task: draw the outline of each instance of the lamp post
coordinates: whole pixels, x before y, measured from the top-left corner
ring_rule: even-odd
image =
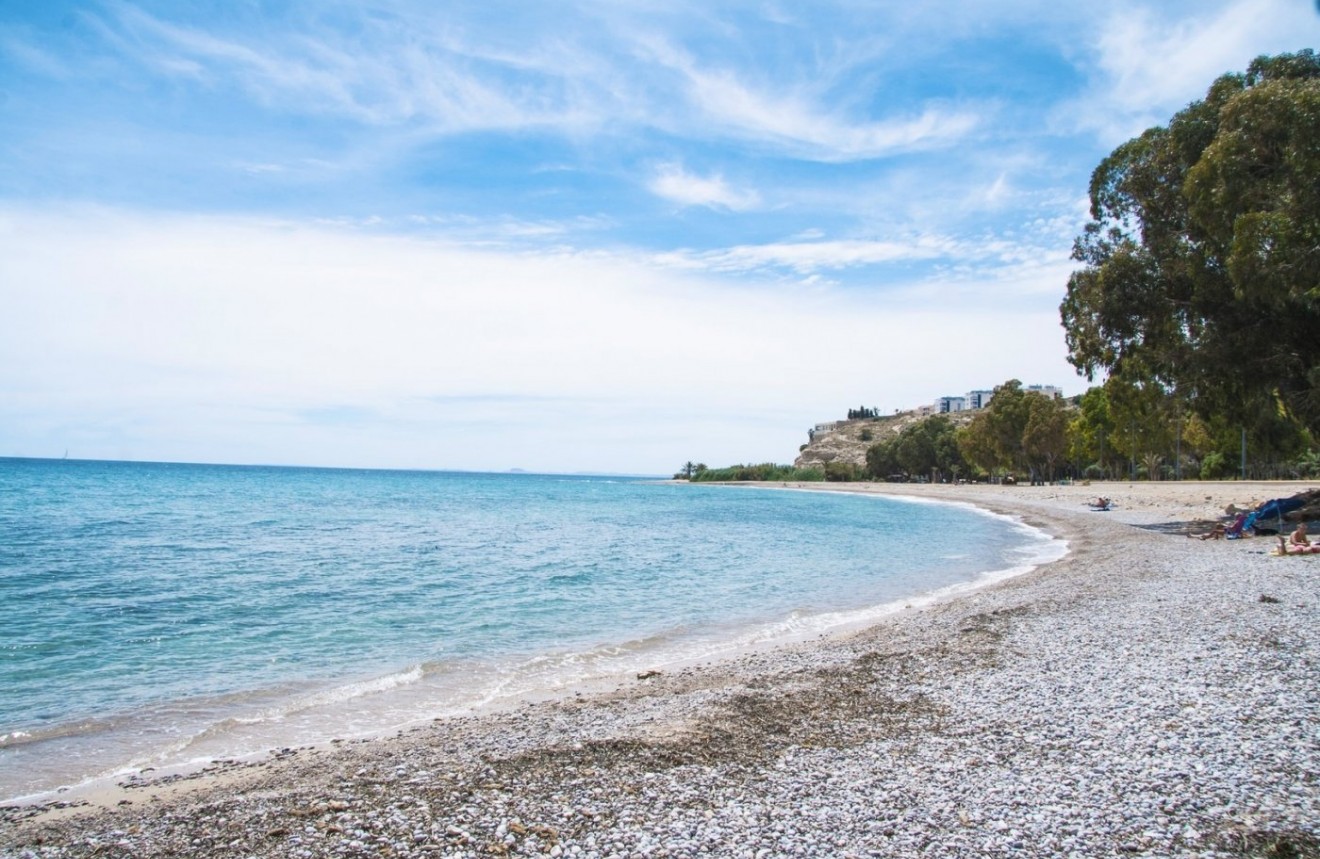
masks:
[[[1176,452],[1175,457],[1175,479],[1181,481],[1181,413],[1180,409],[1177,415],[1175,445]]]

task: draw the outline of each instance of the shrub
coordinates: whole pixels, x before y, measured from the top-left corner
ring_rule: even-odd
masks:
[[[1232,473],[1232,467],[1223,454],[1217,451],[1212,451],[1203,458],[1199,477],[1204,480],[1214,480],[1221,479]]]

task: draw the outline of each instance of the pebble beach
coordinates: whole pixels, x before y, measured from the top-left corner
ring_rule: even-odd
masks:
[[[863,630],[749,653],[719,663],[663,667],[555,699],[426,724],[394,735],[276,751],[258,760],[218,762],[187,773],[144,772],[47,802],[0,807],[0,857],[490,857],[677,857],[1320,856],[1320,556],[1274,557],[1275,539],[1187,540],[1237,507],[1314,488],[1311,484],[1182,482],[1039,487],[847,485],[843,489],[968,503],[1016,517],[1068,542],[1068,555],[1022,576],[891,616]],[[1085,503],[1103,494],[1114,509],[1096,512]]]

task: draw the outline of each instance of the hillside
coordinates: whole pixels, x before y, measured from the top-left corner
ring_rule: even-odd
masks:
[[[866,466],[866,450],[876,443],[898,435],[905,428],[933,416],[910,411],[890,416],[868,419],[840,421],[835,429],[816,432],[814,439],[802,449],[794,462],[794,466],[800,468],[824,467],[825,462],[841,462],[860,467]],[[966,425],[977,414],[976,410],[950,413],[942,415],[958,426]],[[862,437],[869,431],[869,438]]]

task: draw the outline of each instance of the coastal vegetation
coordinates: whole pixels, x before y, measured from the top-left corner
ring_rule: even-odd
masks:
[[[771,463],[742,464],[721,468],[711,469],[703,465],[693,469],[689,472],[685,466],[684,472],[675,475],[675,479],[686,479],[697,482],[773,481],[818,482],[827,479],[828,469],[796,468],[790,465],[782,465]]]
[[[1190,412],[1175,394],[1152,386],[1135,386],[1118,376],[1075,397],[1061,400],[1025,389],[1016,378],[997,386],[988,405],[980,410],[914,419],[900,426],[889,416],[846,422],[832,437],[856,425],[852,445],[861,464],[841,457],[819,463],[739,465],[714,469],[690,463],[675,477],[699,481],[832,481],[872,480],[955,482],[962,480],[1023,480],[1046,482],[1064,479],[1174,480],[1179,479],[1300,479],[1320,477],[1320,448],[1315,433],[1281,411],[1265,412],[1248,424],[1236,424],[1226,415],[1201,416]]]
[[[796,468],[826,480],[866,479],[909,480],[1108,478],[1141,479],[1320,478],[1320,181],[1320,56],[1310,50],[1256,58],[1244,73],[1225,74],[1212,83],[1205,97],[1114,150],[1094,171],[1089,188],[1091,218],[1074,244],[1073,258],[1083,265],[1069,279],[1060,310],[1069,360],[1089,381],[1102,383],[1067,401],[1044,396],[1012,379],[997,387],[986,409],[922,418],[916,415],[882,416],[877,408],[849,408],[846,422],[818,434],[800,452]],[[771,473],[788,480],[791,466],[736,466],[737,473]],[[722,479],[725,468],[692,479]]]

